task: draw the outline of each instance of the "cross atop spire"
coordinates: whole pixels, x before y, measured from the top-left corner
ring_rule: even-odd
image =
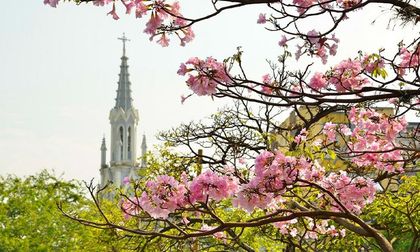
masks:
[[[123,44],[123,55],[121,58],[120,72],[119,76],[118,87],[117,92],[116,103],[115,107],[118,108],[119,107],[123,109],[125,111],[132,107],[132,103],[131,92],[130,86],[131,84],[129,80],[128,66],[127,62],[128,58],[126,55],[126,51],[125,42],[130,41],[125,35],[123,32],[123,36],[118,40],[122,40]]]
[[[123,56],[125,56],[126,49],[125,44],[128,40],[129,41],[131,40],[129,39],[125,36],[125,33],[122,34],[124,35],[120,38],[117,39],[122,40],[123,44]]]

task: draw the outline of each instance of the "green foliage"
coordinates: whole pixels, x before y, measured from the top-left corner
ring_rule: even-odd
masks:
[[[56,202],[65,202],[69,209],[82,209],[85,213],[92,212],[91,203],[85,197],[83,188],[77,181],[65,181],[45,171],[40,172],[42,173],[24,178],[20,178],[10,175],[6,177],[0,177],[0,251],[111,251],[111,246],[107,245],[113,236],[108,232],[104,232],[84,226],[63,216],[57,207]]]
[[[184,172],[188,173],[201,174],[201,166],[199,163],[197,158],[192,158],[182,154],[174,152],[171,147],[170,143],[166,143],[158,149],[158,153],[156,154],[149,153],[146,155],[147,165],[146,169],[139,169],[140,174],[139,175],[143,178],[142,181],[146,181],[148,178],[152,178],[158,175],[163,174],[169,175],[179,179],[180,175]]]
[[[368,218],[372,219],[377,229],[382,230],[389,240],[393,241],[393,245],[396,251],[415,251],[410,249],[411,246],[420,248],[420,240],[419,236],[420,228],[420,180],[419,176],[404,176],[400,179],[400,183],[397,188],[392,188],[384,193],[378,195],[375,201],[370,205],[366,211]],[[413,239],[415,235],[417,237],[416,241]]]

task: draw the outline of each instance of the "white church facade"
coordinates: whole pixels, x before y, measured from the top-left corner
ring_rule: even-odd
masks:
[[[129,79],[128,67],[127,60],[125,43],[129,40],[124,35],[120,39],[123,43],[123,54],[121,58],[121,62],[115,106],[111,110],[109,114],[109,119],[111,128],[109,157],[111,158],[108,164],[107,159],[107,150],[105,136],[102,140],[101,151],[100,183],[102,187],[111,182],[118,187],[123,185],[124,177],[137,178],[138,170],[146,166],[144,158],[139,164],[137,153],[137,133],[139,118],[139,114],[137,109],[133,105],[131,94],[131,83]],[[143,156],[147,150],[146,139],[144,135],[143,136],[141,147],[141,155]]]

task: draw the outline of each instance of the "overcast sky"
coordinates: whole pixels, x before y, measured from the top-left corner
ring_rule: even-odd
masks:
[[[13,173],[19,176],[33,174],[43,169],[54,169],[57,174],[64,173],[65,178],[74,178],[86,180],[99,177],[100,143],[103,135],[109,140],[110,127],[108,117],[110,109],[114,106],[122,47],[121,41],[116,39],[124,32],[132,40],[126,44],[134,105],[140,112],[139,135],[146,134],[149,147],[157,142],[153,137],[158,131],[174,127],[180,123],[199,119],[214,112],[221,103],[205,98],[194,97],[182,105],[180,101],[180,95],[190,93],[184,82],[184,78],[176,74],[179,64],[193,56],[205,57],[210,56],[222,59],[233,54],[239,45],[245,50],[245,66],[251,76],[258,79],[269,70],[264,59],[275,59],[281,50],[277,43],[282,34],[266,32],[256,21],[260,12],[265,12],[263,7],[253,7],[232,11],[195,26],[196,39],[185,47],[180,47],[175,39],[167,49],[149,41],[148,36],[143,33],[145,21],[122,14],[124,9],[120,6],[120,21],[115,21],[106,14],[112,6],[101,8],[85,4],[78,6],[68,3],[61,3],[57,9],[44,6],[42,0],[24,1],[4,1],[0,20],[0,175]],[[330,62],[337,62],[343,58],[355,56],[360,49],[374,52],[418,33],[411,25],[406,28],[387,29],[387,18],[376,12],[358,12],[336,32],[341,41],[338,56]],[[208,0],[190,0],[185,13],[198,15],[197,10],[205,11],[204,5]],[[369,23],[376,19],[380,23],[373,26]],[[303,65],[304,61],[294,62],[295,66]]]

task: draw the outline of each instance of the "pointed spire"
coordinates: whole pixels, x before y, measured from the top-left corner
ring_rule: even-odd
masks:
[[[145,156],[147,152],[147,148],[146,137],[144,133],[143,136],[143,137],[141,145],[142,154],[141,167],[146,167],[146,158]]]
[[[123,54],[121,58],[120,72],[119,77],[117,93],[116,102],[115,108],[121,108],[125,111],[126,111],[132,107],[131,88],[130,89],[131,84],[129,80],[128,65],[127,63],[128,57],[126,57],[126,48],[125,43],[130,40],[125,36],[125,32],[122,37],[117,39],[122,40],[123,44]]]
[[[106,146],[105,137],[104,135],[102,141],[101,146],[101,150],[105,150],[106,151],[107,150]]]
[[[106,162],[106,152],[107,150],[105,140],[105,135],[102,140],[101,149],[100,148],[101,152],[101,168],[103,168],[107,167]]]

